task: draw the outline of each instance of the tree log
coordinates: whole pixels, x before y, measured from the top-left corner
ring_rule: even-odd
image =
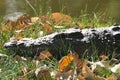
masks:
[[[115,53],[117,54],[117,58],[118,57],[120,50],[120,26],[111,26],[111,27],[93,28],[86,29],[74,28],[67,29],[58,31],[51,34],[47,35],[46,36],[35,39],[28,38],[24,38],[18,41],[11,41],[4,44],[5,48],[7,48],[10,52],[25,56],[30,56],[32,57],[36,55],[39,55],[40,52],[45,50],[49,50],[52,54],[59,57],[65,55],[65,53],[69,52],[70,51],[74,51],[78,53],[79,53],[82,57],[84,53],[84,55],[89,56],[94,53],[101,54],[107,54],[105,53],[112,55]]]

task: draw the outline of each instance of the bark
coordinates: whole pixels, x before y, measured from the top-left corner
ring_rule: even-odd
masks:
[[[31,56],[39,55],[40,52],[45,50],[49,50],[54,56],[61,56],[70,51],[74,51],[78,52],[81,56],[86,55],[84,56],[89,56],[93,54],[93,53],[102,54],[108,54],[113,55],[113,52],[117,54],[117,57],[120,51],[120,26],[110,26],[112,27],[96,28],[85,29],[73,28],[67,29],[58,31],[48,35],[36,39],[24,38],[22,40],[16,41],[11,41],[4,44],[5,48],[7,48],[10,52],[25,56],[25,55],[29,56],[33,57]]]

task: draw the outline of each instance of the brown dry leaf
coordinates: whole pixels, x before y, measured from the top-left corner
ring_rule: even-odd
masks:
[[[69,55],[68,53],[68,55],[63,57],[59,62],[59,70],[62,71],[63,71],[65,67],[67,67],[73,60],[73,56],[71,52]]]
[[[37,80],[44,80],[51,79],[50,71],[47,69],[43,69],[45,70],[40,70],[36,76],[37,78]]]
[[[79,75],[77,76],[79,80],[87,80],[81,75]]]
[[[66,72],[58,72],[55,76],[55,80],[65,80],[63,79],[68,80],[69,80],[68,77],[73,75],[74,71],[72,70],[70,70]]]
[[[83,23],[79,23],[79,27],[82,28],[83,28],[84,24],[83,26]]]
[[[67,71],[72,70],[72,68],[70,65],[66,66],[61,72],[69,72]]]
[[[119,78],[116,80],[120,80],[120,76]]]
[[[28,73],[28,69],[26,67],[22,67],[21,70],[25,76],[26,73]]]
[[[18,22],[16,22],[10,21],[11,27],[10,31],[11,29],[12,31],[15,27],[16,26],[18,25]]]
[[[86,78],[90,78],[88,77],[93,78],[94,78],[94,75],[87,65],[87,61],[84,61],[82,68],[82,75]]]
[[[95,76],[95,80],[107,80],[104,78],[99,76]]]
[[[44,24],[48,23],[46,22],[49,21],[49,17],[46,15],[45,15],[41,17],[41,22]]]
[[[38,21],[39,19],[39,17],[31,17],[31,22],[34,23]]]
[[[6,23],[4,24],[7,24],[11,26],[10,29],[10,30],[14,30],[12,29],[17,28],[18,25],[19,27],[19,25],[24,23],[27,24],[29,24],[27,23],[31,21],[30,20],[29,18],[26,14],[22,16],[15,21],[8,20],[4,22]]]
[[[20,30],[28,27],[30,25],[25,24],[21,24],[18,26],[18,30]]]
[[[44,31],[49,32],[47,31],[52,31],[53,29],[51,25],[50,27],[50,25],[46,23],[46,24],[43,25],[44,29]]]
[[[108,58],[109,57],[105,55],[101,55],[99,56],[100,60],[107,60]]]
[[[21,56],[17,55],[16,54],[14,58],[16,61],[20,61],[21,60]]]
[[[72,20],[72,18],[68,15],[63,14],[58,12],[54,13],[52,13],[50,17],[50,21],[51,20],[56,24],[63,24],[70,25]]]
[[[115,74],[110,75],[107,79],[108,80],[117,80],[117,76],[116,78]]]
[[[22,65],[21,70],[23,74],[24,75],[25,75],[32,70],[28,68],[27,68],[23,66]]]
[[[109,63],[111,65],[118,64],[120,61],[118,59],[112,58]]]
[[[83,65],[83,61],[79,59],[79,57],[78,53],[74,52],[76,53],[73,53],[73,57],[74,61],[73,59],[75,65],[77,69],[76,70],[78,73],[81,72],[81,69]]]
[[[37,60],[40,60],[38,61],[45,59],[53,57],[51,53],[48,51],[42,51],[38,57]]]
[[[80,60],[79,57],[78,53],[74,52],[76,53],[73,53],[74,62],[77,68],[78,67],[82,67],[83,65],[83,61]]]
[[[18,78],[20,79],[16,79],[19,80],[30,80],[27,78]]]

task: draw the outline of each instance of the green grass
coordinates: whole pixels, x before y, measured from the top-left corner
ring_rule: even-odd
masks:
[[[10,37],[14,34],[14,31],[10,31],[9,33],[4,31],[0,31],[1,32],[0,35],[1,36],[0,39],[0,53],[6,54],[10,56],[6,58],[0,58],[0,68],[1,70],[0,75],[0,79],[3,80],[15,80],[19,78],[26,77],[29,79],[37,79],[37,78],[34,73],[37,68],[41,67],[43,63],[39,62],[39,66],[35,67],[35,64],[34,66],[32,60],[35,60],[33,59],[30,61],[21,61],[15,62],[17,61],[13,58],[12,54],[11,56],[4,47],[4,43],[8,41],[9,41]],[[91,18],[91,16],[90,18],[87,14],[85,15],[86,14],[82,15],[78,18],[73,18],[72,20],[72,24],[70,25],[74,26],[75,23],[80,23],[83,25],[83,29],[84,28],[88,27],[87,28],[91,27],[90,28],[94,27],[109,26],[113,24],[114,23],[107,21],[109,22],[105,23],[100,22],[100,21],[99,17],[95,17],[95,16]],[[22,37],[28,37],[37,38],[37,35],[39,31],[43,30],[42,26],[38,23],[36,23],[32,25],[28,28],[26,28],[22,34]],[[64,55],[68,54],[68,50],[69,52],[71,48],[72,50],[72,46],[69,47],[69,48],[65,46],[63,42],[63,46],[62,44],[61,47],[58,48],[58,50],[62,50],[64,51]],[[49,69],[53,70],[55,66],[54,64],[55,64],[54,60],[52,61],[46,61],[48,66],[49,66]],[[31,71],[24,75],[22,71],[21,70],[22,66],[23,67],[30,69],[31,69]],[[97,49],[95,53],[95,54],[91,59],[94,61],[98,60]],[[53,32],[57,30],[53,29]],[[56,68],[54,69],[57,69],[57,65]],[[62,53],[61,57],[63,55]],[[107,75],[108,74],[104,75],[107,76]],[[44,34],[46,34],[45,32]],[[100,75],[102,75],[101,73]]]
[[[7,58],[0,58],[0,70],[1,68],[0,76],[0,80],[15,80],[19,78],[26,77],[27,77],[32,80],[38,79],[37,78],[34,73],[36,69],[41,67],[45,64],[44,63],[49,66],[50,71],[54,70],[58,68],[58,63],[56,59],[51,60],[47,60],[39,62],[37,66],[34,65],[33,62],[34,59],[31,59],[27,61],[22,60],[18,61],[15,60],[13,56],[15,55],[10,55],[8,51],[4,48],[4,43],[9,41],[10,37],[15,34],[15,31],[14,30],[9,32],[2,31],[2,29],[0,29],[0,53],[2,53],[10,56],[6,57]],[[104,19],[101,15],[98,14],[100,13],[93,13],[94,16],[91,17],[88,13],[87,15],[84,11],[82,11],[82,15],[77,18],[72,18],[72,22],[70,26],[77,26],[74,24],[78,23],[76,24],[81,24],[82,26],[82,28],[86,28],[101,27],[110,26],[114,24],[115,23],[111,20],[113,19],[108,20]],[[34,24],[30,26],[31,27],[25,29],[23,33],[21,34],[23,38],[24,37],[28,37],[37,38],[37,36],[38,32],[43,30],[43,28],[41,24],[37,23]],[[69,51],[73,51],[70,49],[72,49],[72,45],[71,45],[68,47],[67,48],[65,44],[64,46],[64,42],[61,46],[62,47],[55,47],[59,49],[57,50],[62,50],[64,51],[64,55],[68,54]],[[43,14],[45,12],[41,12],[44,10],[39,10],[38,7],[36,11],[34,7],[33,8],[31,7],[35,14],[36,15],[40,17],[42,16],[41,13]],[[97,50],[94,51],[96,51],[92,58],[90,59],[93,61],[97,61],[98,59]],[[23,67],[24,67],[31,70],[31,71],[26,74],[23,73],[21,69]],[[1,19],[1,24],[0,28],[4,22]],[[54,32],[58,30],[60,29],[53,29],[53,33]],[[49,10],[47,14],[51,14],[51,10],[50,12]],[[44,36],[45,35],[49,33],[44,32]],[[108,71],[109,72],[108,75],[106,74],[105,76],[108,76],[110,72]],[[56,24],[52,24],[53,26]],[[48,4],[48,3],[49,2],[45,3]],[[44,8],[39,8],[42,9]],[[67,25],[62,25],[65,26]],[[69,27],[64,27],[67,28]],[[36,6],[35,4],[34,6]],[[102,75],[101,73],[100,75]],[[30,7],[30,4],[29,5]]]

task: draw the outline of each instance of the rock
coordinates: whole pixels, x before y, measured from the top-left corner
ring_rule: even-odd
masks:
[[[87,51],[87,57],[95,52],[98,54],[105,53],[103,54],[110,53],[112,55],[113,52],[118,54],[120,51],[120,26],[111,26],[111,27],[93,28],[87,29],[71,28],[63,30],[58,31],[51,34],[47,35],[46,36],[35,39],[28,38],[24,38],[18,41],[11,41],[4,44],[5,48],[6,48],[11,52],[13,52],[17,54],[22,55],[32,56],[39,55],[40,52],[46,50],[46,49],[50,51],[53,55],[58,56],[60,56],[65,55],[66,51],[70,50],[71,51],[75,51],[82,55],[83,55],[83,53]]]

